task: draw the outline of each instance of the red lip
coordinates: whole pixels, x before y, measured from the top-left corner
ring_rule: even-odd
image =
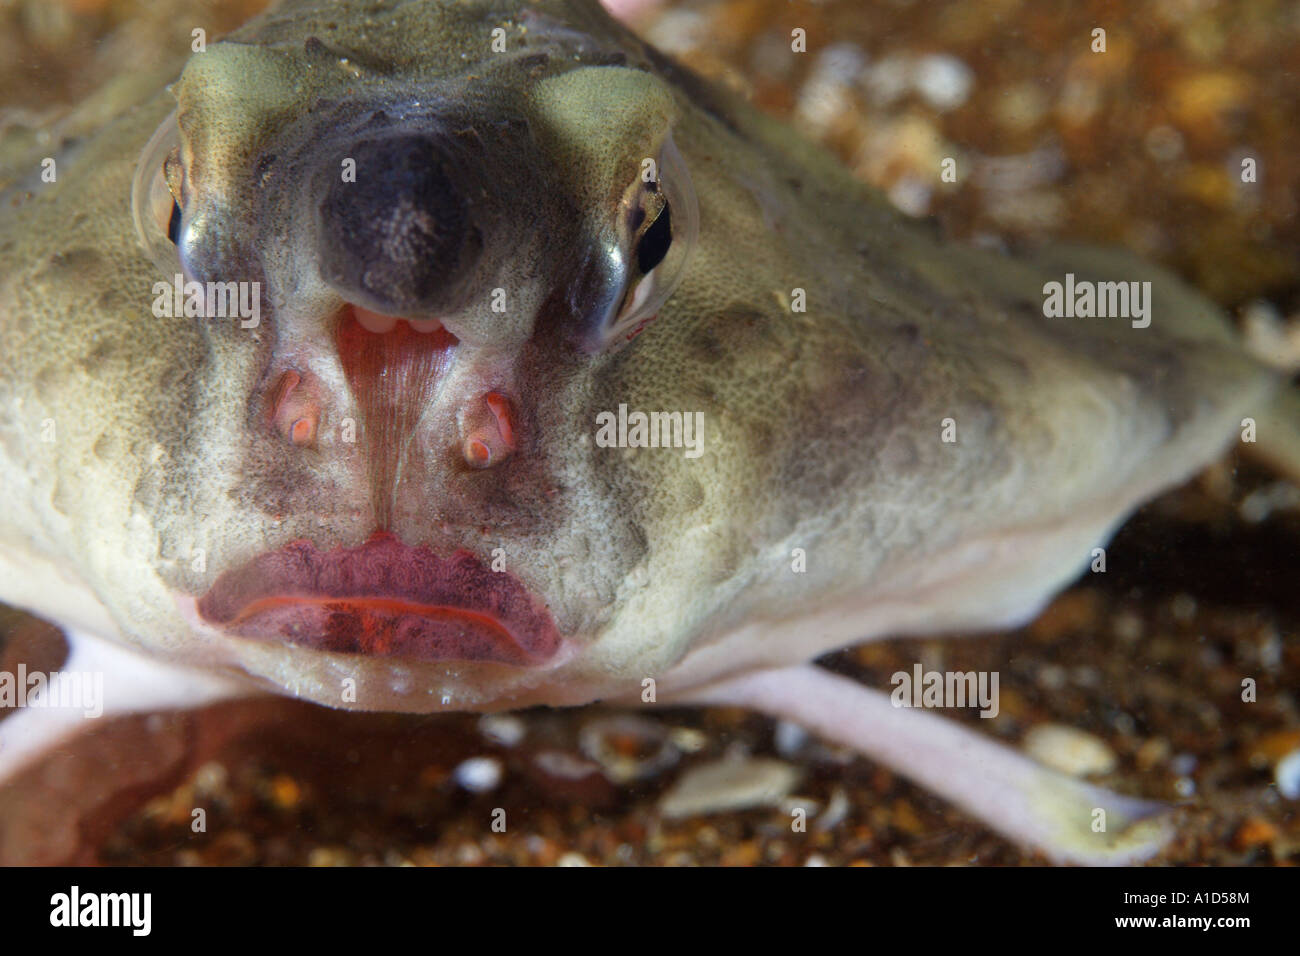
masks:
[[[426,660],[492,661],[523,666],[543,664],[559,650],[561,639],[548,613],[512,575],[492,571],[466,550],[442,559],[427,548],[407,546],[391,534],[379,533],[359,547],[321,552],[310,541],[297,541],[223,574],[197,602],[200,617],[245,637],[290,642],[325,651]]]

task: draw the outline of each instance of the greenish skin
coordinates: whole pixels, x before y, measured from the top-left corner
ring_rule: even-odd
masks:
[[[1212,460],[1276,388],[1275,377],[1245,354],[1219,312],[1169,274],[1117,253],[1067,246],[1013,256],[942,242],[788,129],[670,63],[587,0],[543,2],[287,3],[191,58],[175,87],[95,112],[102,125],[59,157],[57,183],[21,182],[4,194],[0,229],[0,479],[9,505],[0,515],[0,600],[149,658],[236,686],[292,694],[332,707],[427,712],[641,700],[650,679],[660,700],[727,700],[727,680],[796,666],[853,642],[908,633],[987,628],[1024,620],[1078,573],[1132,508]],[[322,280],[308,240],[319,156],[347,154],[343,130],[382,100],[430,103],[480,135],[484,257],[434,314],[461,338],[450,374],[423,410],[393,498],[392,532],[438,553],[503,551],[508,569],[546,604],[566,644],[542,666],[361,657],[238,637],[196,620],[192,603],[226,570],[299,538],[326,548],[361,544],[376,530],[365,444],[341,441],[339,424],[359,414],[340,371],[331,321],[345,300]],[[700,232],[680,286],[639,336],[620,348],[592,349],[578,268],[609,235],[620,199],[671,131],[698,195]],[[149,312],[158,271],[136,242],[128,196],[144,143],[177,105],[184,139],[187,223],[201,223],[226,273],[261,278],[276,304],[254,330],[229,320],[159,319]],[[595,415],[618,408],[704,412],[704,455],[596,447]],[[1154,283],[1152,321],[1044,318],[1042,285],[1065,276]],[[520,449],[502,464],[475,470],[459,454],[465,403],[488,387],[511,393],[520,419]],[[323,415],[315,444],[297,448],[267,424],[267,390],[291,366],[316,373]],[[491,289],[506,290],[507,312],[490,310]],[[496,27],[505,29],[506,52],[490,51]],[[792,311],[794,289],[805,290],[807,311]]]

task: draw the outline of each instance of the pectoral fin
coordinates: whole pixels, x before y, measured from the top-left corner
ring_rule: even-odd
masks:
[[[2,668],[12,681],[22,675],[23,691],[0,716],[0,865],[91,863],[100,839],[119,818],[151,794],[163,790],[210,748],[203,734],[196,735],[188,709],[250,694],[249,689],[232,681],[154,661],[88,635],[66,633],[69,649],[65,659],[48,641],[6,645]],[[58,674],[78,676],[74,691],[49,700],[27,692],[28,686],[54,688]],[[48,627],[29,618],[18,627]],[[227,718],[219,729],[228,734],[235,722]]]
[[[961,807],[1010,839],[1039,850],[1056,862],[1092,865],[1124,865],[1143,861],[1158,852],[1174,832],[1164,804],[1113,793],[1046,768],[1007,747],[936,714],[894,706],[889,696],[812,665],[753,673],[717,683],[689,694],[691,703],[742,706],[794,721],[831,740],[851,747]]]

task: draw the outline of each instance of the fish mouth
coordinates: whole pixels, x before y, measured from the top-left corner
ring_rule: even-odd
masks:
[[[508,572],[491,570],[469,551],[459,550],[444,559],[425,547],[408,546],[391,534],[380,532],[360,546],[321,551],[311,541],[301,540],[259,555],[238,568],[223,573],[196,604],[201,619],[242,637],[304,646],[327,652],[431,661],[488,661],[526,667],[544,664],[559,652],[562,640],[545,606]]]

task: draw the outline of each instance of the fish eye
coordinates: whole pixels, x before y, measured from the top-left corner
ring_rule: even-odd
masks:
[[[137,235],[146,255],[159,271],[168,278],[183,272],[179,250],[184,230],[184,213],[182,201],[183,171],[180,155],[180,136],[174,112],[167,118],[150,139],[135,170],[132,187],[132,212]]]
[[[642,234],[637,245],[637,267],[642,274],[648,274],[664,260],[671,246],[672,240],[671,215],[671,206],[665,202],[660,211],[648,228]]]
[[[174,245],[178,245],[181,227],[181,210],[178,202],[173,199],[167,227],[167,235],[169,240]]]
[[[601,335],[603,346],[611,347],[631,339],[657,314],[680,284],[698,237],[699,220],[698,201],[684,160],[669,135],[656,162],[657,177],[646,181],[639,178],[624,198],[624,206],[627,258],[627,278],[618,308]]]

